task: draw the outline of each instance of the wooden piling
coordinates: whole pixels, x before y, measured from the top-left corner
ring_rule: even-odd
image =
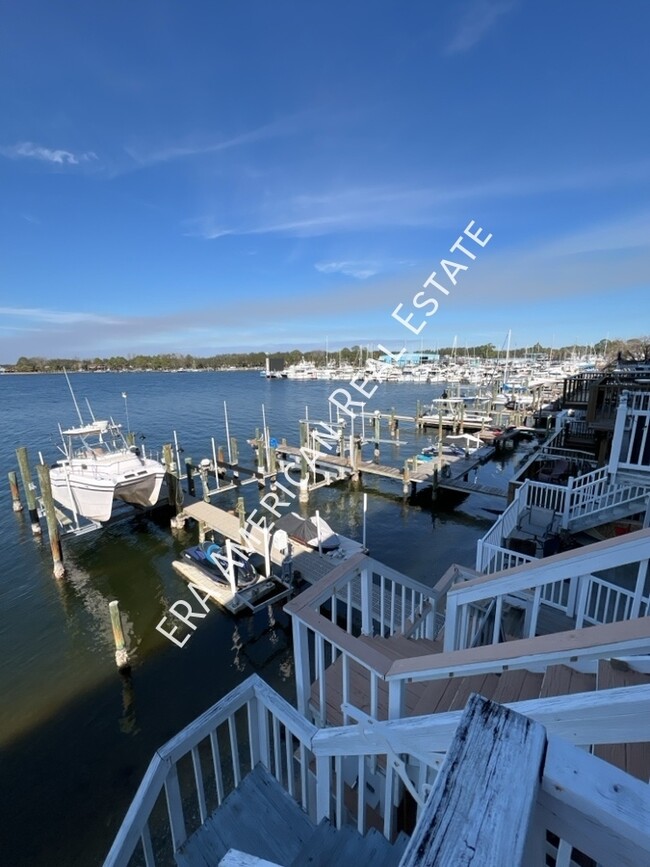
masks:
[[[9,484],[12,501],[13,512],[22,511],[22,503],[21,503],[16,473],[13,471],[9,471],[8,476]]]
[[[32,531],[35,536],[41,534],[41,527],[39,522],[35,492],[35,486],[32,481],[29,466],[27,451],[26,447],[20,446],[16,451],[22,483],[25,493]]]
[[[238,515],[240,524],[240,528],[244,528],[246,519],[245,512],[245,505],[243,497],[238,497],[237,500],[236,511]]]
[[[173,461],[171,444],[165,444],[163,447],[163,460],[166,470],[166,474],[165,478],[168,494],[168,504],[174,509],[175,513],[170,522],[172,530],[183,529],[185,521],[182,516],[183,506],[183,495],[181,486],[177,474],[178,470]]]
[[[186,472],[187,484],[187,491],[189,496],[194,497],[195,495],[195,485],[194,481],[192,459],[190,456],[185,459]]]
[[[381,419],[380,414],[376,413],[373,420],[374,436],[374,459],[378,460],[380,456],[380,442],[379,442],[381,434]]]
[[[63,562],[58,523],[56,516],[50,481],[49,468],[42,464],[38,464],[37,470],[42,500],[44,506],[46,518],[53,563],[53,573],[56,578],[62,578],[65,574],[65,570]]]
[[[115,659],[118,669],[123,670],[130,667],[130,663],[123,632],[122,622],[119,607],[119,602],[114,600],[109,603],[109,608],[112,628],[115,646]]]

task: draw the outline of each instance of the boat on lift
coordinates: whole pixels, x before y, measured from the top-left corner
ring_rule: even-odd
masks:
[[[110,519],[115,499],[140,507],[153,506],[158,501],[165,472],[164,466],[157,461],[146,457],[138,446],[129,444],[123,436],[120,426],[111,420],[94,420],[88,424],[61,430],[64,457],[50,468],[52,495],[55,501],[75,514],[102,523]]]
[[[60,447],[63,457],[50,467],[50,480],[53,499],[76,517],[80,516],[99,523],[107,522],[112,515],[114,501],[118,500],[140,507],[154,506],[158,501],[165,474],[165,467],[158,461],[147,457],[140,447],[126,440],[119,425],[112,420],[97,420],[88,404],[91,422],[85,424],[66,372],[66,378],[79,420],[79,426],[62,430],[59,425],[62,442]]]

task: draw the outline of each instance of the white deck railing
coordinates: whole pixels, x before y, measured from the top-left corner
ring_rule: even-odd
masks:
[[[447,595],[444,645],[446,650],[455,650],[469,647],[474,639],[473,619],[476,605],[487,606],[494,599],[493,641],[497,641],[501,630],[501,621],[506,603],[518,600],[526,612],[524,637],[532,637],[536,634],[540,605],[545,603],[561,610],[568,616],[575,616],[578,623],[590,622],[587,618],[603,618],[590,621],[604,623],[639,615],[646,605],[644,591],[647,562],[650,555],[650,530],[642,530],[627,535],[532,562],[520,567],[482,577],[451,587]],[[628,591],[617,586],[618,598],[614,598],[613,584],[607,589],[607,583],[593,574],[629,564],[639,564],[637,585],[632,594],[634,600],[629,605],[620,603]],[[606,605],[603,595],[603,587],[608,595]],[[597,593],[597,602],[592,603],[593,593]]]
[[[156,752],[106,858],[103,867],[123,867],[144,861],[146,867],[174,863],[175,853],[258,761],[268,768],[316,823],[326,818],[339,827],[349,823],[365,834],[367,805],[371,799],[380,816],[385,837],[393,840],[397,815],[405,787],[412,793],[420,821],[413,834],[414,840],[423,840],[431,825],[426,816],[426,800],[461,720],[461,711],[392,722],[366,722],[341,728],[316,730],[255,674],[230,693]],[[565,740],[550,742],[536,813],[537,830],[550,830],[561,839],[560,849],[575,846],[604,865],[647,864],[650,848],[648,837],[650,788],[613,767],[569,746],[644,741],[647,737],[647,720],[650,713],[650,685],[514,703],[506,706],[545,726],[548,736]],[[532,847],[530,865],[544,864],[545,845]]]
[[[623,391],[618,407],[613,437],[609,469],[612,474],[625,470],[650,475],[650,391]]]
[[[311,705],[316,719],[322,724],[326,718],[327,692],[326,669],[341,657],[342,703],[348,705],[351,695],[350,666],[353,661],[359,665],[367,680],[371,716],[377,718],[379,681],[390,664],[391,660],[372,650],[370,662],[361,642],[353,640],[363,636],[386,638],[397,634],[413,640],[435,638],[441,622],[437,609],[439,592],[403,575],[371,558],[359,554],[353,557],[286,605],[285,610],[292,616],[298,709],[307,716],[311,699],[309,689],[311,684],[318,683],[317,696]],[[349,721],[344,713],[344,722]]]

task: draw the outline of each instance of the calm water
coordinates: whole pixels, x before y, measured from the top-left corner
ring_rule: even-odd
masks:
[[[180,549],[196,541],[194,528],[174,540],[165,521],[140,518],[65,543],[66,577],[59,582],[52,577],[49,544],[32,537],[27,512],[13,514],[5,474],[16,467],[15,447],[27,444],[33,466],[40,450],[47,464],[56,459],[57,424],[75,424],[76,414],[63,376],[0,376],[0,529],[3,546],[0,575],[0,695],[1,863],[10,865],[91,865],[100,864],[155,748],[254,671],[291,700],[294,691],[289,622],[280,607],[236,620],[213,608],[183,650],[174,646],[154,629],[170,603],[188,595],[185,583],[172,571],[171,563]],[[192,374],[78,374],[71,379],[83,413],[87,397],[97,417],[112,416],[125,423],[125,391],[131,428],[145,434],[147,449],[159,450],[176,429],[184,454],[197,460],[211,455],[210,436],[225,444],[224,404],[227,400],[231,435],[238,437],[241,463],[252,465],[252,451],[246,442],[262,424],[262,403],[272,436],[298,442],[298,418],[328,419],[328,394],[345,383],[268,381],[254,371]],[[318,510],[337,531],[362,539],[362,490],[368,491],[367,543],[374,557],[432,586],[453,561],[473,566],[475,541],[486,531],[504,502],[474,494],[453,511],[429,511],[402,502],[400,485],[368,479],[361,491],[342,486],[315,492],[304,514]],[[421,384],[382,384],[366,408],[413,415],[417,399],[428,403],[440,389]],[[133,666],[131,678],[116,672],[107,603],[118,598],[126,625]],[[424,433],[417,441],[405,426],[400,435],[409,445],[382,444],[381,462],[398,465],[430,440]],[[480,481],[505,487],[521,452],[480,468]],[[258,504],[257,485],[242,488],[248,511]],[[228,509],[236,503],[233,494],[224,494],[215,502]]]

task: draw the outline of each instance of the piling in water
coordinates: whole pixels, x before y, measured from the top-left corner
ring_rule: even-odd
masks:
[[[19,491],[16,473],[13,471],[9,471],[8,476],[9,484],[12,501],[13,512],[22,511],[22,504],[21,504]]]
[[[109,608],[112,628],[115,646],[115,659],[118,669],[122,670],[130,667],[129,657],[126,647],[118,601],[114,600],[109,603]]]
[[[27,451],[26,447],[20,446],[16,451],[22,481],[28,508],[32,531],[36,535],[41,533],[41,529],[38,516],[35,492],[35,486],[32,481],[29,466]]]
[[[60,578],[64,576],[65,570],[63,563],[62,553],[59,532],[59,528],[52,495],[49,468],[42,464],[38,464],[37,470],[42,500],[45,512],[53,564],[53,573],[56,578]]]

